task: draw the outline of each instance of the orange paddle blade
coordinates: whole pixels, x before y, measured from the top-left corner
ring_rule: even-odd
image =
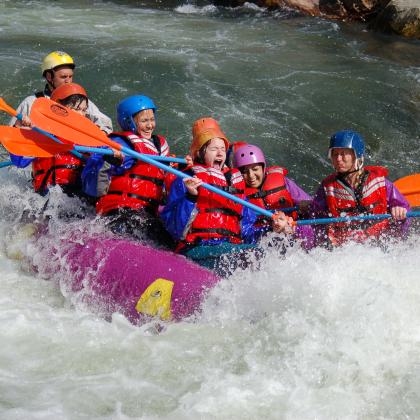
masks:
[[[110,141],[104,132],[103,132],[91,121],[87,118],[70,109],[63,106],[47,98],[39,98],[34,101],[31,109],[30,118],[34,125],[68,142],[79,145],[93,147],[102,146]]]
[[[5,102],[3,98],[0,98],[0,110],[4,111],[9,114],[13,116],[16,116],[17,114],[16,110],[15,110]]]
[[[73,146],[69,144],[61,144],[53,142],[52,140],[45,136],[32,130],[5,126],[0,126],[0,141],[7,150],[11,153],[19,156],[38,157],[51,157],[58,153],[68,152],[68,151],[72,150]]]
[[[408,176],[401,178],[395,181],[394,184],[398,189],[405,197],[409,203],[411,207],[415,207],[420,206],[420,174],[413,174]]]

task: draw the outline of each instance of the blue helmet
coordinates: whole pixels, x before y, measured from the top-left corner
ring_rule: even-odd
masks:
[[[360,159],[364,157],[365,151],[365,145],[363,137],[355,131],[347,130],[342,130],[344,131],[339,131],[333,134],[330,139],[329,151],[328,155],[331,159],[331,150],[334,148],[348,148],[353,150],[355,154],[356,159]]]
[[[118,104],[117,109],[117,119],[120,126],[122,130],[136,132],[137,128],[133,118],[134,115],[143,110],[152,109],[155,114],[157,109],[153,101],[153,100],[146,96],[142,95],[134,95],[124,99]]]

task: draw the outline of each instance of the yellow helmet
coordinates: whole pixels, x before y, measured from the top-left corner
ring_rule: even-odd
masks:
[[[76,68],[72,57],[66,53],[61,51],[55,51],[50,53],[43,59],[41,67],[43,77],[46,71],[55,69],[57,67],[65,65],[71,67],[72,69]]]

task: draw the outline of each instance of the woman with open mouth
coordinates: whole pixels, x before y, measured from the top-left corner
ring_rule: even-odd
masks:
[[[226,274],[226,261],[228,266],[228,271],[235,268],[247,259],[245,250],[254,249],[255,245],[247,243],[247,237],[253,234],[253,221],[247,208],[222,195],[202,187],[203,183],[210,184],[228,193],[245,200],[245,182],[239,170],[235,168],[231,169],[225,165],[226,155],[229,145],[227,137],[216,124],[209,127],[204,126],[202,130],[193,130],[193,138],[190,150],[193,164],[189,170],[192,177],[182,180],[177,178],[171,186],[167,204],[161,212],[161,216],[167,229],[178,244],[176,250],[202,265],[215,270],[222,275]],[[277,232],[286,227],[287,221],[285,217],[274,220]],[[222,257],[226,254],[235,255],[228,261]]]

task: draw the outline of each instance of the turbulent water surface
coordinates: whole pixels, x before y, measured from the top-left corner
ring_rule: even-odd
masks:
[[[419,239],[414,235],[408,242],[383,249],[352,245],[332,252],[317,250],[307,253],[294,246],[284,258],[268,253],[259,270],[236,273],[211,291],[199,318],[165,326],[159,335],[154,324],[135,327],[118,314],[109,322],[95,315],[60,287],[63,278],[43,278],[32,269],[46,256],[17,224],[23,210],[41,209],[45,200],[32,194],[27,170],[0,169],[0,228],[2,239],[0,255],[0,417],[6,419],[247,418],[417,418],[420,411],[420,326]],[[0,6],[0,95],[12,105],[43,85],[39,65],[46,53],[57,49],[69,52],[77,61],[76,80],[85,86],[94,102],[115,121],[115,104],[126,95],[141,92],[151,96],[159,106],[157,131],[167,136],[174,152],[181,155],[188,151],[191,124],[198,116],[211,115],[218,119],[231,140],[243,140],[263,146],[270,163],[288,167],[290,176],[311,193],[331,170],[326,155],[329,134],[341,128],[355,128],[367,138],[369,163],[387,165],[392,180],[419,171],[420,43],[371,33],[362,27],[303,17],[286,11],[271,13],[251,5],[236,9],[219,8],[206,4],[167,2],[156,8],[154,2],[102,1],[1,1]],[[50,222],[57,236],[80,228],[101,231],[101,223],[88,220],[63,223],[56,217],[61,208],[74,206],[73,201],[51,191]]]

